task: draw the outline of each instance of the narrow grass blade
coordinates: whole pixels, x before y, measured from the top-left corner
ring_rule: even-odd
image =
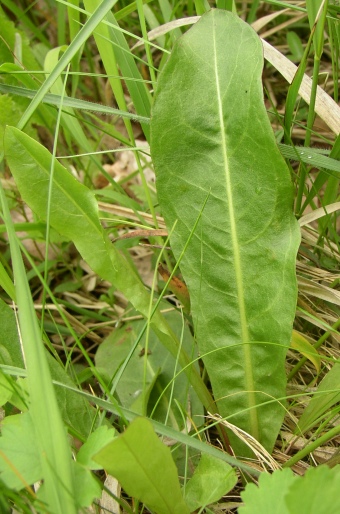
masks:
[[[295,147],[288,145],[279,144],[278,146],[280,150],[282,155],[286,158],[293,160],[297,160],[306,164],[319,168],[324,168],[326,174],[328,170],[337,172],[333,176],[340,179],[340,161],[325,155],[322,155],[322,153],[316,149],[312,148],[299,147]]]
[[[339,363],[335,362],[332,368],[327,373],[319,385],[315,394],[303,412],[300,418],[295,431],[296,435],[304,434],[315,426],[316,423],[320,422],[321,418],[330,413],[330,409],[337,403],[340,401],[340,372]]]
[[[26,124],[46,94],[57,79],[79,50],[83,44],[93,32],[96,27],[110,10],[117,1],[118,0],[103,0],[93,14],[79,32],[75,38],[71,43],[59,61],[57,65],[41,87],[40,87],[32,101],[20,120],[18,124],[18,128],[22,129]]]
[[[1,287],[5,290],[9,297],[14,301],[15,301],[15,288],[13,282],[9,276],[2,263],[0,261],[0,283]]]
[[[70,0],[67,6],[68,20],[70,37],[70,41],[73,41],[77,36],[81,28],[80,19],[79,0]],[[79,81],[79,76],[76,72],[80,71],[80,65],[79,67],[82,51],[81,47],[71,60],[71,68],[74,74],[72,76],[72,96],[74,96],[76,92]]]
[[[130,94],[136,113],[144,117],[149,117],[151,105],[151,96],[144,83],[135,62],[134,57],[130,50],[123,33],[119,30],[119,26],[113,14],[109,12],[106,17],[107,25],[98,27],[99,35],[104,35],[110,39],[104,43],[100,43],[100,48],[107,49],[109,55],[113,55],[124,77],[136,80],[127,80],[126,85]],[[85,0],[85,6],[87,10],[91,12],[98,8],[101,3],[99,0]],[[149,127],[143,124],[142,126],[146,138],[149,139]],[[103,54],[106,64],[106,71],[110,70],[110,66]],[[110,46],[108,49],[108,42]]]
[[[92,112],[96,114],[105,114],[109,116],[119,116],[140,122],[144,124],[150,124],[150,118],[139,116],[133,113],[128,112],[113,108],[112,107],[75,98],[67,97],[63,97],[63,104],[65,107]],[[0,92],[17,95],[28,98],[34,98],[37,90],[33,90],[16,86],[12,86],[4,84],[0,84]],[[47,93],[41,102],[51,105],[60,106],[61,100],[60,95]]]
[[[73,482],[73,475],[71,467],[71,454],[55,395],[43,345],[40,331],[17,239],[14,230],[4,191],[1,186],[0,193],[4,220],[7,227],[10,244],[13,269],[16,287],[16,295],[21,336],[27,372],[30,397],[30,411],[37,437],[46,495],[50,511],[56,514],[76,513],[77,509],[74,501]]]

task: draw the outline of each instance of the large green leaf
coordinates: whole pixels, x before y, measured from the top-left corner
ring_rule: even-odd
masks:
[[[295,273],[295,261],[299,240],[299,230],[292,211],[292,187],[288,170],[277,148],[264,105],[261,80],[263,61],[261,42],[255,32],[234,14],[220,10],[211,10],[175,44],[172,54],[159,78],[151,122],[151,150],[156,170],[158,198],[168,227],[178,220],[171,242],[176,258],[180,255],[204,206],[196,231],[189,244],[181,263],[181,268],[191,296],[192,314],[199,348],[208,372],[220,413],[260,441],[268,450],[272,449],[284,415],[284,408],[278,399],[284,397],[286,381],[284,363],[291,335],[296,303],[297,288]],[[231,435],[235,452],[243,454],[250,453],[235,436]]]
[[[109,281],[125,294],[137,310],[147,318],[150,314],[150,296],[145,287],[127,260],[113,245],[100,224],[97,205],[93,192],[73,178],[59,162],[55,161],[54,165],[53,184],[51,199],[50,222],[51,226],[64,236],[72,240],[80,253],[92,269],[102,278]],[[5,137],[5,151],[7,160],[19,190],[23,198],[37,215],[46,220],[48,194],[53,156],[41,145],[21,131],[13,127],[7,127]],[[172,355],[179,358],[180,365],[185,369],[196,392],[204,406],[213,410],[213,403],[209,393],[197,371],[190,366],[190,358],[180,347],[178,340],[160,312],[156,311],[150,323],[153,329],[163,344]]]

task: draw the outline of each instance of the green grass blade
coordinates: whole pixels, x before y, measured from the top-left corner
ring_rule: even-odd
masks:
[[[147,57],[151,79],[154,89],[156,82],[156,78],[150,46],[148,43],[148,38],[145,18],[143,6],[143,0],[137,0],[137,5],[139,18],[139,22],[142,30],[143,39],[145,40],[145,49]]]
[[[122,83],[119,75],[119,71],[115,54],[115,50],[113,45],[110,40],[110,26],[106,23],[100,23],[93,34],[96,42],[97,47],[107,74],[110,85],[115,99],[119,108],[126,111],[127,109]],[[127,131],[132,142],[133,140],[133,134],[131,124],[124,119]],[[95,10],[95,3],[85,4],[91,10]]]
[[[327,7],[328,2],[324,0],[317,1],[313,0],[308,0],[306,3],[311,29],[311,37],[313,38],[314,54],[314,61],[312,83],[306,130],[306,135],[304,144],[306,147],[310,147],[313,126],[315,118],[315,111],[316,97],[320,67],[320,61],[323,50],[324,34],[323,36],[326,19]],[[305,167],[302,167],[299,179],[299,184],[298,193],[296,201],[296,212],[302,215],[301,207],[302,199],[305,189],[306,171]]]
[[[334,174],[328,173],[336,178],[340,177],[338,174],[340,173],[340,161],[332,158],[330,156],[322,155],[322,153],[316,149],[312,148],[300,147],[295,147],[288,145],[279,144],[278,146],[283,157],[293,160],[296,160],[317,168],[324,168],[327,174],[327,170],[336,172]]]
[[[16,295],[22,344],[26,366],[29,387],[30,401],[29,408],[36,433],[40,452],[40,460],[43,471],[45,492],[50,512],[57,514],[72,513],[76,514],[77,510],[74,502],[73,477],[71,466],[71,453],[57,403],[48,366],[38,323],[17,239],[15,234],[6,198],[3,190],[0,186],[0,195],[4,220],[7,227],[16,287]]]
[[[68,20],[70,37],[70,41],[74,40],[79,32],[80,28],[81,28],[80,21],[79,0],[69,0],[71,5],[67,5]],[[80,78],[77,72],[80,71],[81,47],[78,52],[74,56],[71,61],[71,68],[74,74],[72,76],[72,96],[75,96],[76,92]],[[77,8],[73,8],[74,5]]]
[[[326,19],[328,4],[328,0],[306,0],[306,5],[307,11],[311,32],[314,27],[313,43],[315,55],[319,61],[323,52],[324,38],[324,31]]]
[[[297,98],[298,98],[299,91],[304,75],[307,64],[307,60],[310,50],[312,43],[312,38],[311,35],[306,46],[304,53],[293,80],[289,88],[286,101],[285,110],[285,138],[288,144],[291,142],[291,133],[293,126],[293,115]]]
[[[329,35],[329,41],[331,49],[332,67],[333,76],[334,84],[334,99],[338,104],[339,98],[339,64],[340,42],[340,29],[338,21],[333,19],[328,19]]]
[[[340,401],[340,383],[339,362],[334,362],[333,366],[327,373],[318,387],[316,393],[312,398],[307,406],[304,410],[297,424],[295,431],[296,435],[304,434],[312,429],[320,420],[323,416],[329,416],[332,407]]]
[[[313,184],[313,186],[307,196],[302,209],[303,211],[313,200],[313,198],[320,194],[324,185],[329,178],[329,173],[325,170],[320,169],[320,170]],[[330,159],[334,160],[339,163],[340,153],[340,136],[338,136],[335,141],[334,145],[329,155]],[[327,203],[325,200],[325,204],[334,202],[328,201],[333,197],[334,193],[337,194],[337,187],[335,187],[333,192],[332,186],[336,186],[337,182],[337,177],[333,175],[332,180],[335,179],[335,183],[330,182],[327,185],[325,193],[327,193],[327,189],[329,188],[330,196]],[[321,232],[324,227],[324,223],[321,219]]]
[[[95,113],[96,114],[104,114],[110,116],[118,116],[139,122],[145,124],[150,124],[150,118],[141,116],[104,105],[75,98],[65,97],[63,100],[63,106]],[[0,92],[7,94],[12,94],[28,98],[35,98],[36,90],[3,84],[0,84]],[[59,106],[61,102],[60,95],[47,93],[42,100],[42,102],[50,105]]]
[[[155,431],[160,435],[177,441],[182,444],[186,445],[199,451],[220,459],[234,467],[237,467],[253,476],[257,476],[260,474],[258,470],[253,468],[242,461],[235,458],[211,445],[205,443],[198,438],[176,430],[169,426],[163,424],[152,419],[149,419]],[[138,414],[121,407],[120,407],[118,411],[116,406],[110,402],[94,396],[82,391],[70,387],[62,383],[54,382],[56,386],[67,388],[85,398],[91,403],[93,403],[104,410],[112,413],[118,416],[124,416],[125,419],[131,422],[138,417]],[[10,374],[13,368],[9,367],[5,368],[0,364],[1,369]],[[22,374],[22,370],[18,369],[17,372],[20,377]]]
[[[15,292],[15,288],[12,280],[9,276],[1,261],[0,262],[0,285],[5,291],[11,299],[13,301],[15,301],[16,294]],[[3,228],[6,229],[6,227]]]
[[[45,95],[73,58],[98,25],[115,4],[118,0],[103,0],[98,7],[79,32],[67,49],[52,72],[37,92],[29,106],[24,113],[17,126],[21,129],[25,126],[28,121],[41,102]]]
[[[129,79],[136,79],[134,80],[128,80],[126,83],[128,89],[135,109],[137,114],[146,117],[150,117],[151,100],[151,96],[142,80],[141,75],[136,65],[134,57],[131,52],[125,38],[124,34],[119,30],[120,28],[113,14],[109,12],[106,18],[107,24],[103,27],[98,27],[98,30],[107,32],[111,46],[110,54],[114,51],[115,59],[123,76]],[[87,10],[91,12],[98,8],[101,2],[98,0],[85,0],[85,6]],[[142,126],[146,139],[149,139],[149,127],[143,124]],[[106,65],[107,72],[108,70]]]

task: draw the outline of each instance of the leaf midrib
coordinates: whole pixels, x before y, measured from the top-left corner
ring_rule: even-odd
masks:
[[[235,275],[237,291],[238,307],[240,319],[242,347],[244,357],[245,367],[245,378],[246,392],[248,396],[249,411],[250,421],[252,429],[251,435],[259,440],[258,419],[256,405],[253,371],[251,353],[251,348],[248,327],[246,312],[242,270],[237,230],[233,200],[231,178],[227,152],[226,129],[223,116],[223,109],[221,89],[217,61],[216,38],[216,31],[214,26],[213,28],[214,60],[214,64],[216,87],[216,95],[218,107],[218,114],[220,126],[221,142],[221,148],[223,156],[228,210],[232,243],[232,248],[234,259]]]

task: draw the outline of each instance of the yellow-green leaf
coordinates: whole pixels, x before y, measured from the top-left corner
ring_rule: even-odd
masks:
[[[291,347],[297,350],[311,362],[315,367],[318,374],[321,367],[321,358],[317,351],[309,341],[300,333],[295,330],[293,330],[291,342]]]

